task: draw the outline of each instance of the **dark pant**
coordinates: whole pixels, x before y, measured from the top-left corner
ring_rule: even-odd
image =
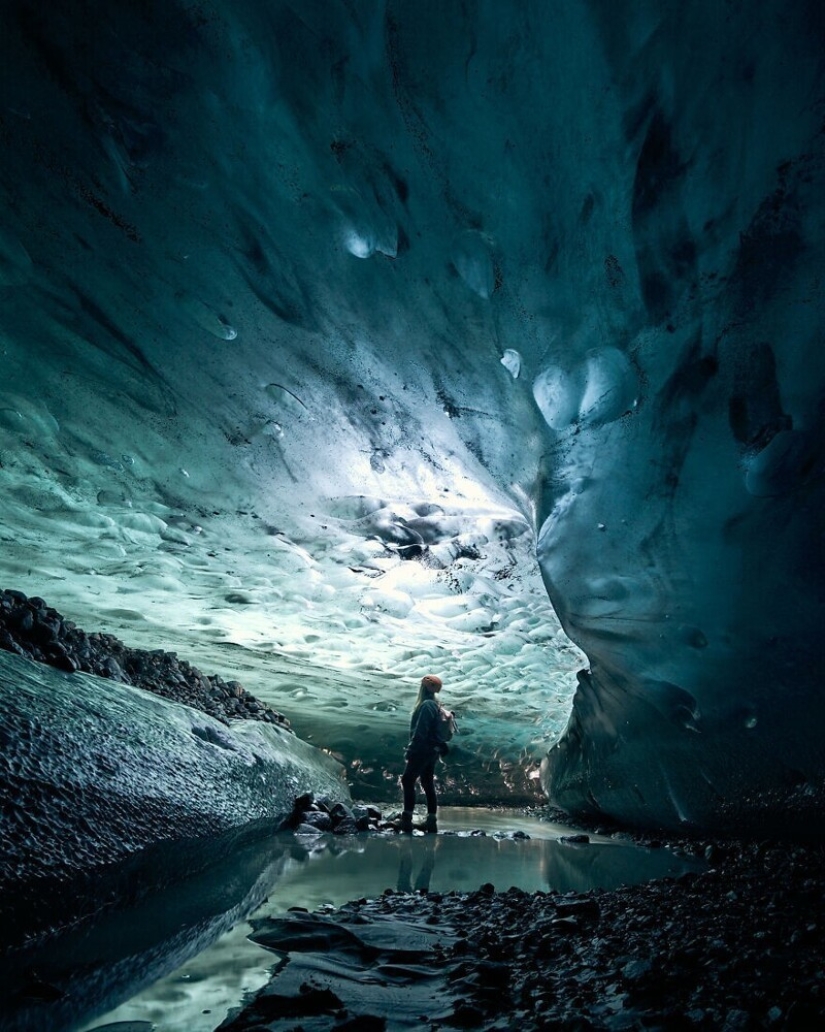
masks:
[[[426,798],[428,813],[433,814],[437,813],[437,798],[434,783],[434,773],[436,758],[428,755],[417,757],[413,755],[408,758],[401,779],[403,791],[403,805],[405,811],[413,811],[415,806],[415,783],[419,778]]]

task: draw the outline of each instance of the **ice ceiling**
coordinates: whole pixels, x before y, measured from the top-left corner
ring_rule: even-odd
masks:
[[[379,765],[398,748],[416,678],[435,669],[462,715],[463,750],[525,763],[526,777],[566,723],[576,668],[585,667],[567,737],[544,767],[560,802],[650,823],[760,822],[773,809],[804,825],[821,804],[823,571],[823,14],[819,2],[655,2],[485,3],[322,0],[18,3],[2,3],[0,303],[0,571],[7,586],[42,595],[87,628],[104,627],[138,646],[175,648],[206,669],[225,671],[288,712],[298,730],[356,762]]]

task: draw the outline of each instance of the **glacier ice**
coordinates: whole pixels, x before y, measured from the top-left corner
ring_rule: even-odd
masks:
[[[208,715],[129,686],[81,673],[70,674],[0,651],[0,736],[4,745],[0,761],[0,801],[4,815],[4,855],[0,893],[4,907],[48,892],[57,893],[77,875],[121,861],[156,843],[222,833],[241,824],[290,812],[294,797],[308,791],[341,799],[348,795],[341,767],[325,754],[288,733],[256,721],[236,722],[230,729]]]
[[[94,7],[86,0],[41,4],[23,0],[0,11],[5,51],[0,239],[0,511],[3,581],[140,647],[164,646],[244,683],[389,792],[409,698],[423,669],[438,669],[460,713],[467,753],[499,769],[496,793],[537,788],[538,761],[571,721],[544,767],[544,785],[562,805],[664,826],[763,828],[772,813],[802,829],[817,814],[822,788],[822,545],[823,12],[819,3],[694,3],[484,5],[217,1],[202,12],[183,3]]]

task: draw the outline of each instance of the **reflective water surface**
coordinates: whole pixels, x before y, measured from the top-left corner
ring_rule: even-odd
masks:
[[[154,1024],[159,1032],[212,1032],[247,992],[264,985],[275,962],[273,955],[248,941],[248,917],[282,913],[295,906],[313,910],[384,892],[472,890],[490,881],[500,891],[515,886],[530,891],[585,891],[677,875],[698,865],[665,849],[646,849],[624,842],[592,836],[587,844],[563,840],[575,831],[510,812],[442,807],[439,836],[362,835],[351,838],[295,839],[266,827],[222,853],[221,862],[191,878],[142,894],[127,907],[5,965],[0,984],[26,986],[0,1025],[11,1030],[75,1029],[82,1032],[113,1022],[145,1022],[145,1032]],[[516,832],[531,838],[501,837]]]

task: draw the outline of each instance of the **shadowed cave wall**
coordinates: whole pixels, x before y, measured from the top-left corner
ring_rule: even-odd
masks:
[[[823,16],[818,3],[568,4],[319,3],[35,3],[3,2],[0,285],[3,579],[136,641],[189,647],[204,666],[225,646],[240,646],[256,693],[317,716],[312,738],[352,759],[359,738],[380,770],[398,744],[415,675],[437,665],[468,714],[466,748],[535,766],[562,728],[572,673],[581,663],[546,602],[540,577],[567,636],[587,654],[567,732],[543,764],[543,786],[560,805],[649,826],[811,832],[822,808],[822,267]],[[273,672],[277,655],[298,663],[299,676]]]

